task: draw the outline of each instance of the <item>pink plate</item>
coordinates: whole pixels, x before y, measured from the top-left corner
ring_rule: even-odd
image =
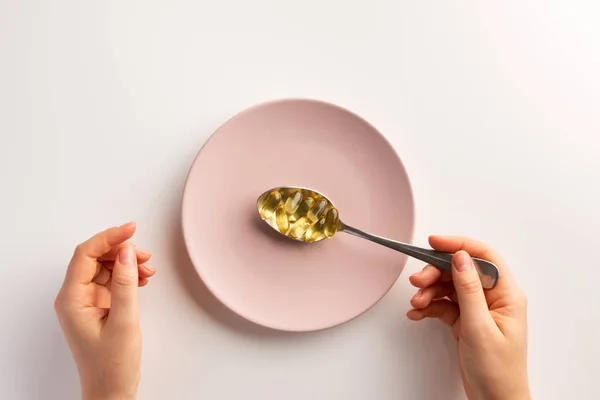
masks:
[[[216,131],[203,147],[193,163],[186,182],[182,208],[182,223],[186,245],[195,268],[212,293],[232,310],[247,319],[263,326],[286,331],[313,331],[335,326],[361,315],[382,298],[396,281],[406,262],[406,256],[373,243],[341,233],[330,239],[311,245],[282,237],[259,218],[255,201],[267,189],[280,186],[298,186],[312,188],[328,196],[338,208],[342,221],[363,230],[411,243],[414,224],[414,203],[409,178],[397,154],[385,138],[365,120],[338,106],[311,100],[281,100],[257,105],[235,116]]]

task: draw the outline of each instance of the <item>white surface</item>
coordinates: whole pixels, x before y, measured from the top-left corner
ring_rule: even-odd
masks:
[[[413,182],[417,208],[416,243],[425,245],[427,233],[464,233],[493,243],[507,259],[530,299],[530,371],[533,394],[538,399],[599,399],[598,371],[600,303],[597,293],[600,271],[597,248],[600,219],[600,45],[599,7],[595,1],[524,1],[485,2],[423,1],[154,1],[48,1],[0,0],[0,155],[2,194],[0,199],[2,296],[0,342],[0,399],[66,399],[78,396],[77,373],[53,313],[52,302],[75,244],[107,226],[134,219],[139,223],[138,244],[154,252],[158,274],[141,295],[144,350],[140,399],[462,399],[453,341],[447,329],[434,320],[414,325],[404,318],[412,291],[406,277],[422,265],[412,260],[392,291],[369,313],[342,327],[314,334],[292,335],[263,330],[233,316],[208,295],[194,277],[181,244],[178,217],[183,180],[194,155],[211,132],[234,113],[257,102],[280,97],[313,97],[338,103],[359,113],[386,134],[402,156]]]

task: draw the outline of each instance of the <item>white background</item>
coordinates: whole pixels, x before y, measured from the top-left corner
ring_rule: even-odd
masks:
[[[382,131],[400,153],[413,182],[417,211],[415,243],[425,245],[429,233],[462,233],[490,242],[504,255],[530,300],[530,380],[535,399],[599,399],[600,305],[597,294],[600,277],[599,239],[600,225],[600,7],[596,1],[418,1],[268,0],[162,1],[0,0],[0,238],[2,283],[0,317],[0,397],[4,399],[75,399],[79,392],[76,370],[51,307],[73,247],[100,229],[131,220],[138,221],[137,245],[153,252],[158,274],[141,294],[144,347],[140,399],[366,399],[463,399],[456,362],[455,346],[448,330],[435,320],[416,324],[404,319],[413,291],[406,278],[423,266],[411,260],[393,290],[367,314],[341,327],[313,334],[290,335],[262,329],[236,317],[209,295],[195,276],[182,245],[178,218],[184,178],[195,154],[209,135],[233,114],[258,102],[280,97],[310,97],[337,103],[359,113]]]

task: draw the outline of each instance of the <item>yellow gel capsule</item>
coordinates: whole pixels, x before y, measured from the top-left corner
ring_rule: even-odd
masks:
[[[339,218],[338,211],[328,199],[317,192],[307,189],[292,187],[279,187],[268,191],[262,194],[257,201],[257,206],[260,217],[272,227],[282,234],[294,239],[310,243],[334,236],[339,229]]]
[[[290,215],[294,214],[296,210],[299,206],[303,198],[302,194],[300,191],[296,191],[292,193],[291,193],[289,197],[286,199],[285,204],[285,212],[289,215]]]
[[[308,243],[312,243],[325,237],[324,229],[325,223],[325,218],[322,218],[308,228],[304,236],[304,241]]]
[[[289,222],[288,217],[284,209],[284,205],[283,204],[279,204],[275,212],[277,229],[283,234],[287,234],[289,230],[290,225]]]
[[[328,204],[326,200],[321,198],[320,200],[317,200],[313,207],[308,211],[307,215],[308,219],[312,222],[316,222],[324,212]]]
[[[305,217],[302,217],[296,221],[292,226],[288,234],[291,237],[295,239],[300,239],[304,235],[306,231],[311,225],[310,221]]]
[[[265,220],[269,219],[274,213],[282,198],[281,194],[277,190],[273,191],[267,196],[259,200],[258,209],[259,207],[259,213],[262,219]]]
[[[338,227],[339,218],[338,217],[338,212],[336,208],[331,208],[327,213],[325,217],[324,230],[325,236],[329,238],[333,237],[337,231]]]
[[[301,218],[306,216],[308,212],[311,208],[313,206],[314,200],[312,197],[306,197],[300,204],[296,210],[293,214],[289,216],[289,220],[292,222],[299,220]]]

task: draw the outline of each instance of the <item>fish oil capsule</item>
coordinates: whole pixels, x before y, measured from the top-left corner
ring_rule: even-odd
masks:
[[[325,217],[324,229],[324,233],[326,237],[330,238],[334,236],[338,228],[338,224],[339,220],[338,213],[337,209],[331,208],[327,213]]]
[[[290,229],[289,234],[288,234],[291,238],[298,239],[302,238],[305,233],[307,230],[311,225],[310,221],[305,217],[301,217],[294,223]]]
[[[265,197],[260,199],[258,205],[259,209],[259,213],[262,219],[265,220],[269,219],[274,213],[282,198],[280,192],[275,190],[270,193]]]
[[[324,199],[322,198],[318,200],[317,199],[313,207],[309,210],[307,214],[307,218],[312,222],[314,222],[318,221],[319,217],[323,214],[328,204],[328,202]]]
[[[289,216],[289,220],[292,222],[299,220],[301,218],[306,216],[308,212],[311,208],[313,205],[314,201],[315,200],[311,197],[306,196],[304,199],[293,214]]]
[[[284,209],[284,205],[280,203],[277,207],[275,212],[275,216],[277,228],[282,234],[287,234],[289,230],[290,225],[289,222],[288,217]]]
[[[296,191],[291,193],[285,202],[285,208],[284,206],[285,211],[288,215],[292,215],[296,211],[300,204],[303,198],[303,196],[301,192],[300,191]]]
[[[325,222],[325,218],[323,217],[308,228],[304,236],[304,241],[308,243],[312,243],[319,240],[323,239],[325,236],[324,230]]]

